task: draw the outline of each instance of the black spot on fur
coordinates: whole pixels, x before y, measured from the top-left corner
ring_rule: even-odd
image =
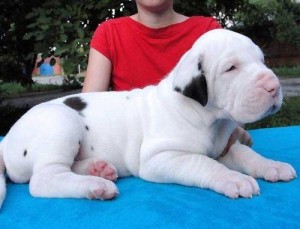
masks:
[[[207,104],[208,100],[208,92],[206,79],[203,73],[201,73],[201,75],[195,78],[185,87],[183,91],[183,95],[184,95],[199,102],[202,106],[205,106]]]
[[[86,130],[89,131],[89,127],[87,126],[85,126]]]
[[[200,62],[198,64],[198,70],[201,71],[202,70],[202,66]]]
[[[94,147],[92,145],[91,150],[92,151],[94,151]]]
[[[175,90],[177,92],[182,93],[182,91],[179,87],[175,87],[174,91]]]
[[[27,155],[27,150],[26,151],[25,149],[23,154],[25,158]]]
[[[87,104],[87,103],[83,101],[80,97],[76,96],[77,97],[71,97],[67,98],[64,102],[64,104],[75,110],[79,112],[86,108]]]

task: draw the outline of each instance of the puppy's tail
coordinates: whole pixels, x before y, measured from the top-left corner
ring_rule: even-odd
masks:
[[[4,142],[2,140],[0,143],[0,209],[1,207],[6,195],[6,187],[5,170],[5,166],[3,158],[3,146]]]

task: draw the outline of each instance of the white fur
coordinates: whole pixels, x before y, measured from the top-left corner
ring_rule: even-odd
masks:
[[[8,176],[15,182],[30,182],[31,195],[45,197],[62,197],[110,199],[118,193],[117,188],[111,180],[85,174],[81,171],[89,160],[104,160],[114,165],[120,177],[133,175],[152,182],[173,183],[212,189],[232,198],[243,197],[250,197],[259,193],[259,187],[254,177],[266,179],[272,181],[293,179],[296,175],[295,170],[290,165],[265,159],[248,147],[236,142],[224,157],[220,156],[231,134],[239,123],[253,122],[277,111],[282,103],[282,95],[279,82],[273,72],[264,65],[262,51],[249,39],[236,33],[221,29],[209,32],[198,39],[190,51],[186,53],[171,73],[156,86],[152,86],[127,92],[88,93],[69,96],[38,105],[25,114],[10,130],[1,145]],[[201,74],[203,70],[206,79],[208,92],[208,101],[205,107],[184,93],[188,85]],[[87,106],[79,112],[65,105],[64,100],[72,97],[79,97]],[[3,200],[5,187],[0,185]],[[227,71],[232,65],[237,66],[233,71]],[[203,69],[197,69],[200,62]]]

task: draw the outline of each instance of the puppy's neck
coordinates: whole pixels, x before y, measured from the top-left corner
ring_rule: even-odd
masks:
[[[172,77],[167,77],[159,83],[155,89],[160,96],[162,102],[167,109],[171,112],[179,114],[183,118],[194,126],[201,128],[205,126],[208,128],[213,125],[214,121],[223,117],[219,111],[212,107],[208,106],[203,107],[201,104],[194,100],[187,97],[173,89],[172,84]]]

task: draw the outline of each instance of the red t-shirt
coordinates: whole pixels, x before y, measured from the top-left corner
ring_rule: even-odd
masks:
[[[134,88],[142,88],[146,86],[156,84],[168,73],[173,69],[183,54],[191,48],[196,39],[208,31],[214,29],[222,27],[212,17],[202,17],[198,16],[189,18],[183,22],[158,29],[153,29],[145,26],[129,17],[123,17],[106,21],[99,25],[95,32],[91,42],[91,47],[97,50],[109,59],[112,64],[112,74],[111,78],[112,82],[113,90],[130,90]]]

